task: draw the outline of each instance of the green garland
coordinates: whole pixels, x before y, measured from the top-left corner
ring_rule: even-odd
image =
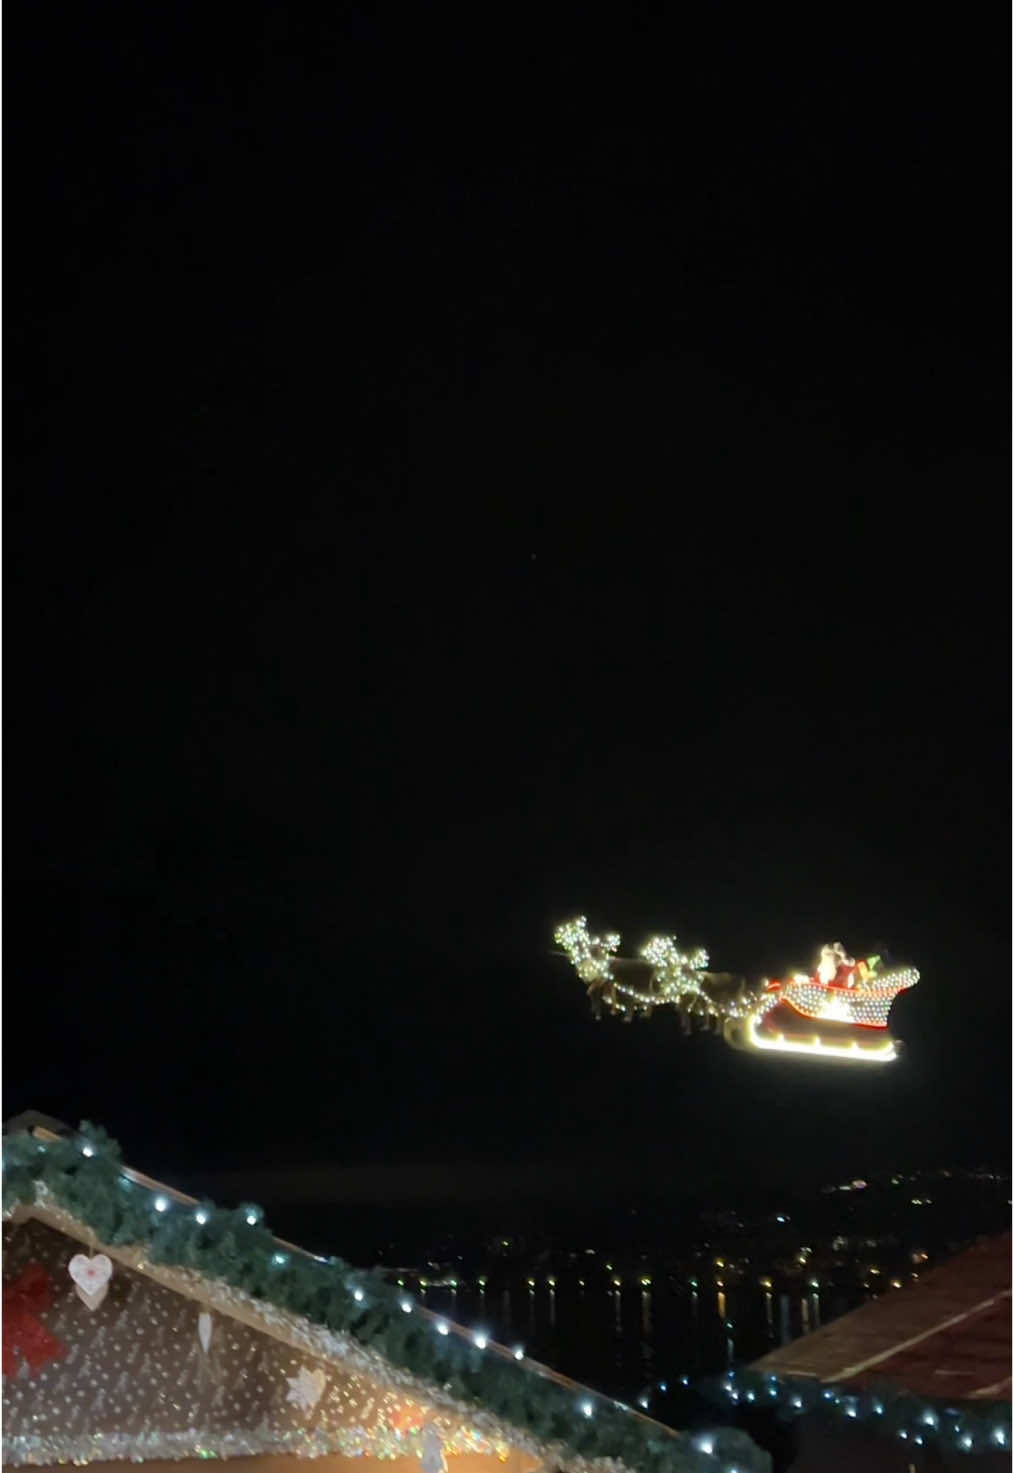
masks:
[[[702,1384],[698,1389],[706,1398],[746,1409],[770,1407],[784,1420],[793,1420],[808,1414],[839,1422],[861,1422],[874,1425],[883,1435],[916,1446],[935,1444],[969,1454],[1010,1450],[1012,1446],[1011,1402],[981,1400],[956,1406],[944,1401],[917,1397],[889,1383],[851,1388],[799,1377],[783,1377],[747,1370],[736,1370]]]
[[[323,1262],[305,1254],[282,1252],[254,1205],[222,1210],[209,1203],[185,1207],[126,1176],[119,1148],[101,1129],[83,1121],[77,1138],[43,1142],[24,1132],[4,1139],[3,1211],[34,1202],[40,1182],[62,1208],[108,1245],[141,1245],[153,1263],[188,1268],[332,1331],[347,1333],[411,1374],[440,1387],[464,1404],[481,1408],[545,1443],[561,1443],[569,1455],[587,1459],[612,1458],[642,1473],[770,1473],[770,1459],[739,1429],[723,1428],[692,1439],[658,1434],[619,1403],[603,1396],[579,1396],[522,1363],[487,1354],[460,1336],[436,1334],[431,1323],[401,1309],[406,1297],[375,1272],[361,1273],[336,1257]]]

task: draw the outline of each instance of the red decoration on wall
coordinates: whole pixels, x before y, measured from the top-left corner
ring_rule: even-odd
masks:
[[[52,1293],[49,1275],[40,1264],[33,1262],[28,1264],[17,1278],[3,1284],[2,1303],[3,1316],[2,1333],[2,1369],[4,1377],[15,1377],[23,1360],[27,1364],[32,1375],[51,1361],[61,1359],[67,1354],[67,1346],[40,1322],[38,1317],[52,1306]]]

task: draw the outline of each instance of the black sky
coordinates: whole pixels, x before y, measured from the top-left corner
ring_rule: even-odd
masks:
[[[599,1159],[589,1183],[642,1159],[646,1179],[790,1178],[802,1161],[991,1159],[1009,1151],[1009,532],[1006,316],[1008,169],[996,34],[840,12],[812,29],[694,28],[680,9],[564,25],[480,11],[465,25],[408,7],[318,20],[261,6],[227,33],[189,7],[16,17],[8,139],[6,1106],[102,1120],[141,1166],[230,1166],[260,1157],[353,1165],[474,1160],[510,1168]],[[924,980],[895,1010],[907,1058],[879,1074],[782,1067],[682,1037],[671,1019],[631,1028],[592,1023],[573,975],[549,956],[553,923],[577,910],[637,941],[654,928],[709,946],[716,965],[755,974],[801,965],[829,938],[914,959]]]

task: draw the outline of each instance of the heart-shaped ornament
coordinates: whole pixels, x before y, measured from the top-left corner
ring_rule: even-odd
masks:
[[[112,1263],[106,1255],[98,1254],[90,1258],[83,1254],[77,1254],[70,1260],[69,1273],[78,1296],[90,1311],[97,1309],[106,1297],[112,1273]]]
[[[212,1315],[206,1311],[201,1311],[198,1317],[198,1337],[202,1350],[207,1353],[210,1346],[212,1335]]]

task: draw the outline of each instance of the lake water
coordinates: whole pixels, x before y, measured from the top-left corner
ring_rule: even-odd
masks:
[[[649,1287],[635,1283],[612,1290],[563,1282],[554,1288],[539,1280],[531,1289],[524,1280],[484,1291],[473,1285],[456,1289],[430,1288],[419,1295],[425,1305],[468,1327],[481,1327],[502,1343],[523,1346],[529,1355],[585,1384],[630,1402],[649,1392],[656,1400],[659,1382],[678,1384],[684,1375],[693,1380],[715,1374],[730,1365],[748,1363],[775,1346],[812,1331],[827,1320],[855,1306],[863,1298],[813,1292],[789,1295],[741,1285],[724,1291],[701,1281],[701,1288],[653,1280]]]
[[[390,1266],[435,1258],[427,1289],[416,1276],[427,1269],[404,1270],[406,1288],[430,1309],[468,1328],[480,1329],[507,1346],[523,1345],[528,1355],[590,1387],[631,1403],[650,1391],[652,1407],[661,1414],[658,1383],[710,1377],[733,1365],[747,1365],[772,1348],[806,1334],[864,1301],[862,1288],[767,1290],[758,1283],[759,1268],[748,1276],[719,1276],[710,1262],[695,1273],[684,1250],[679,1268],[669,1254],[641,1252],[635,1238],[620,1244],[616,1222],[594,1224],[587,1213],[583,1233],[534,1234],[517,1250],[525,1262],[506,1263],[488,1248],[496,1239],[489,1222],[472,1221],[461,1211],[428,1218],[424,1213],[305,1209],[298,1212],[279,1203],[269,1217],[281,1235],[323,1254],[338,1249],[350,1263],[382,1264],[392,1282],[400,1272]],[[611,1244],[609,1258],[599,1249],[563,1251],[563,1247],[580,1240]],[[457,1278],[459,1288],[437,1287],[436,1278]],[[398,1241],[389,1240],[392,1226],[398,1231]]]

